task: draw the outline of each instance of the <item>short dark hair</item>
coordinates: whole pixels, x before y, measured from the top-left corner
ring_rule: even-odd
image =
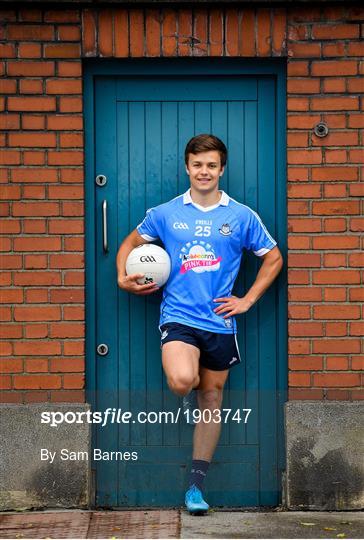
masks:
[[[190,139],[187,144],[185,150],[185,160],[186,166],[188,163],[189,153],[195,154],[212,150],[216,150],[220,153],[221,165],[224,166],[227,160],[227,149],[224,143],[217,137],[211,134],[199,134]]]

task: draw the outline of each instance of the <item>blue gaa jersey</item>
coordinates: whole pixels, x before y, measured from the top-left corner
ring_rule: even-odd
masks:
[[[160,325],[169,322],[177,322],[197,328],[218,333],[236,333],[236,322],[234,317],[224,319],[222,315],[215,314],[213,310],[220,304],[212,301],[216,298],[231,296],[234,283],[238,273],[243,249],[252,250],[256,256],[262,256],[274,247],[277,243],[269,233],[257,213],[247,206],[232,199],[223,190],[219,203],[209,207],[203,207],[193,202],[189,191],[165,203],[148,210],[145,218],[137,227],[138,233],[146,240],[151,242],[160,239],[171,259],[171,274],[164,287],[161,308]]]

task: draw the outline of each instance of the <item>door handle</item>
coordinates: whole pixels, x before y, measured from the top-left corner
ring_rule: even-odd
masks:
[[[102,214],[103,234],[103,250],[105,254],[109,251],[108,244],[107,222],[107,201],[103,199],[102,208]]]

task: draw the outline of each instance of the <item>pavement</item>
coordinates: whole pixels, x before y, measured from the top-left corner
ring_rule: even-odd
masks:
[[[0,538],[14,538],[18,539],[37,538],[47,539],[60,538],[107,538],[111,539],[128,538],[228,538],[232,539],[259,538],[302,538],[311,539],[364,538],[364,513],[355,511],[349,512],[306,512],[286,511],[279,508],[271,511],[226,511],[222,510],[210,511],[206,516],[191,516],[184,510],[179,509],[157,510],[116,510],[112,511],[54,510],[22,512],[0,512]]]

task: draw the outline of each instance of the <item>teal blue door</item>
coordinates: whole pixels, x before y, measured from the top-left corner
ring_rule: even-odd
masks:
[[[110,410],[107,425],[94,424],[92,446],[105,453],[95,455],[92,466],[95,473],[96,505],[109,507],[136,506],[177,506],[182,503],[191,457],[193,427],[185,422],[182,411],[175,420],[183,401],[169,391],[162,371],[158,322],[161,293],[144,298],[129,295],[117,288],[115,258],[122,240],[143,218],[147,209],[169,200],[186,190],[189,184],[183,161],[185,143],[196,133],[210,132],[221,138],[228,146],[229,158],[221,186],[229,195],[257,211],[285,255],[286,217],[284,162],[284,72],[281,65],[246,65],[236,62],[209,64],[178,63],[174,64],[141,62],[134,65],[109,63],[100,68],[87,67],[85,102],[86,124],[86,188],[87,382],[88,398],[94,411]],[[210,504],[229,507],[277,505],[280,501],[281,475],[284,461],[282,412],[286,388],[286,322],[285,271],[250,311],[238,317],[238,343],[244,362],[231,371],[224,395],[221,438],[206,480],[206,497]],[[242,297],[252,284],[262,262],[251,253],[244,253],[234,293]],[[110,422],[112,409],[128,413],[122,422]],[[160,411],[172,412],[167,423]],[[97,175],[102,175],[101,184],[96,182]]]

